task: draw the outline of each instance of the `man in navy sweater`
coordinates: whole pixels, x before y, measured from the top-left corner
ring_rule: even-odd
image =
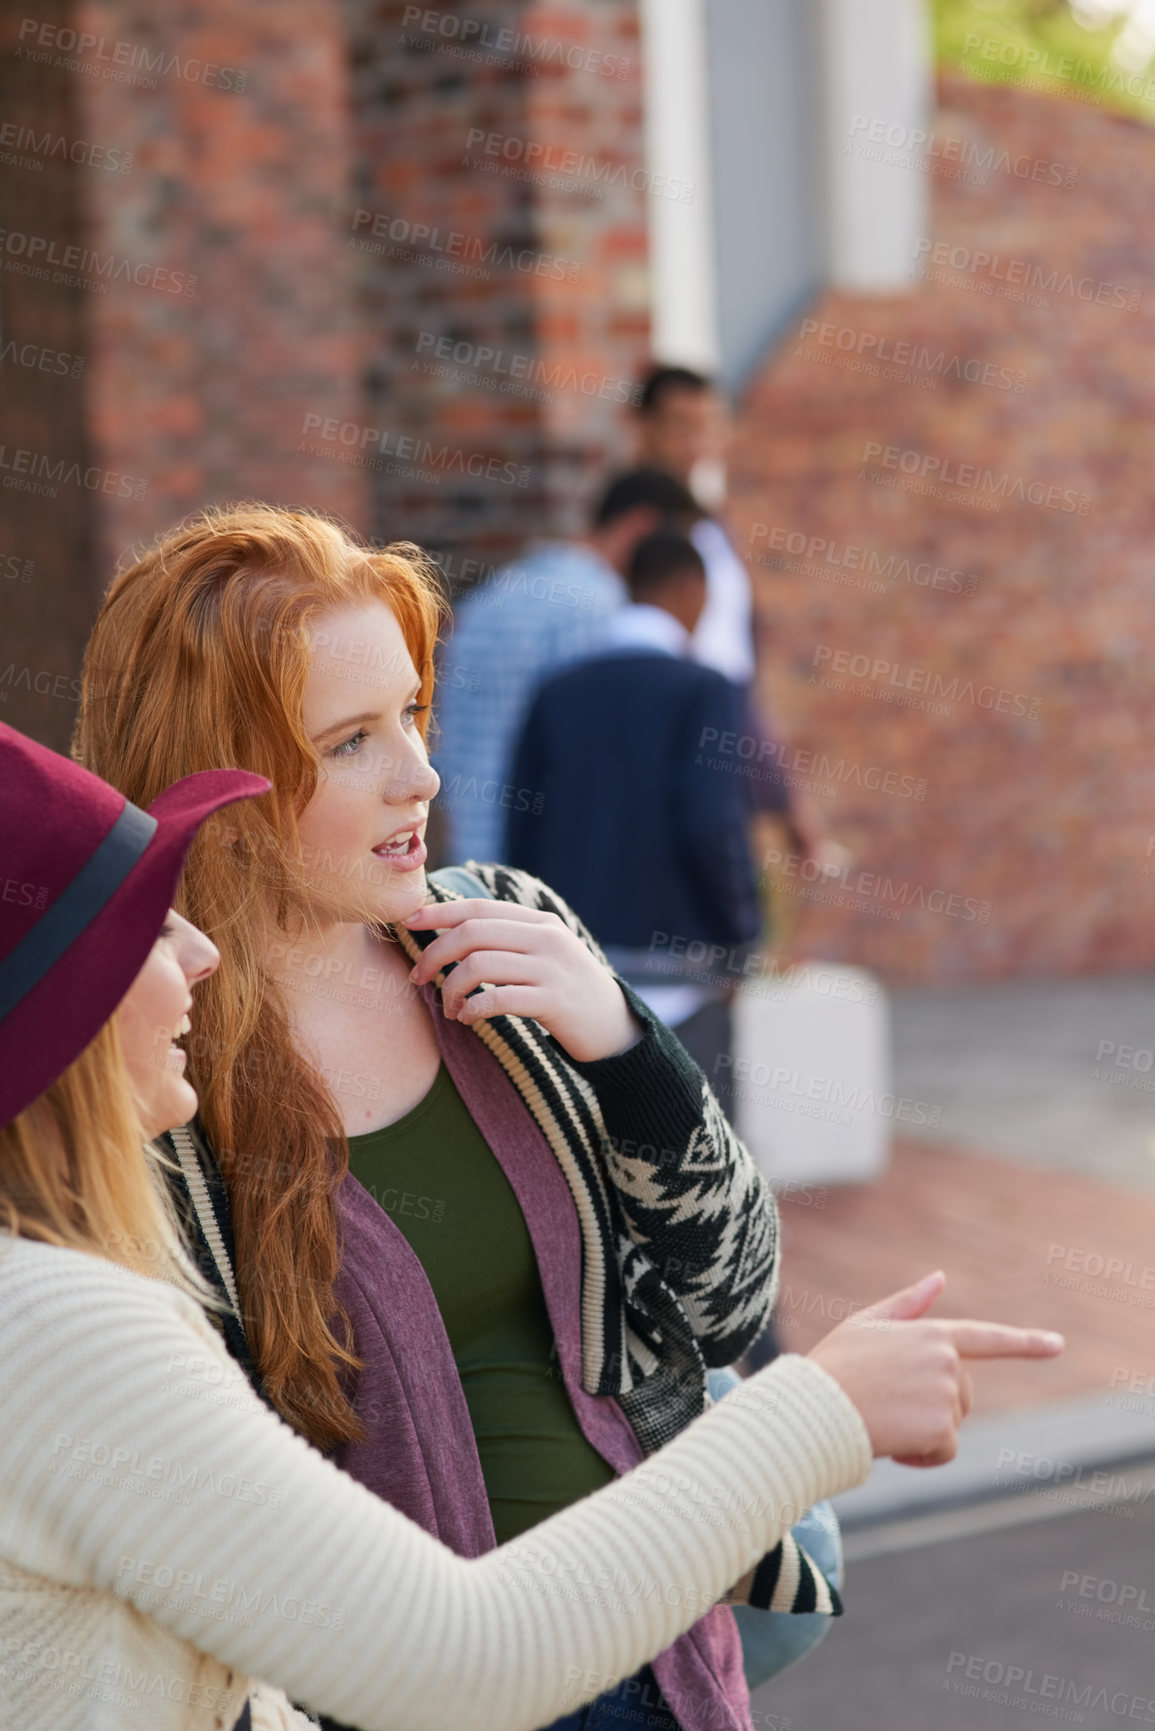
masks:
[[[529,709],[515,757],[514,784],[541,796],[508,814],[506,859],[551,883],[574,907],[606,950],[609,960],[681,1037],[728,1109],[729,1066],[717,1061],[730,1052],[730,997],[741,975],[741,960],[760,938],[761,914],[748,837],[748,785],[731,770],[742,758],[720,756],[716,748],[723,735],[740,736],[747,711],[740,687],[690,657],[690,638],[706,600],[706,575],[699,550],[682,534],[663,529],[640,542],[626,575],[632,603],[617,614],[601,652],[545,680]]]

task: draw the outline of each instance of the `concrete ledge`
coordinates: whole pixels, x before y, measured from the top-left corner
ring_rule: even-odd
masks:
[[[886,1522],[1001,1496],[1035,1491],[1074,1511],[1093,1501],[1127,1500],[1133,1476],[1110,1471],[1113,1463],[1155,1458],[1155,1400],[1130,1401],[1144,1410],[1128,1412],[1101,1394],[1069,1402],[1040,1405],[969,1421],[961,1431],[959,1456],[945,1467],[925,1470],[898,1466],[889,1460],[877,1462],[867,1484],[833,1500],[841,1522],[848,1532]],[[1122,1392],[1116,1401],[1129,1399]]]

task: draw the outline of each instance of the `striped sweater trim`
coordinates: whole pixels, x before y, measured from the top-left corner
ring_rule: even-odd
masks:
[[[705,1364],[694,1321],[700,1305],[685,1305],[669,1290],[645,1247],[629,1229],[619,1191],[602,1158],[609,1143],[601,1107],[595,1094],[542,1026],[529,1018],[498,1016],[473,1026],[521,1094],[552,1149],[573,1194],[582,1233],[583,1385],[589,1393],[619,1396],[641,1444],[649,1453],[670,1439],[706,1407]],[[440,903],[459,899],[468,884],[479,884],[488,897],[554,913],[604,963],[605,955],[573,910],[538,879],[505,866],[469,864],[429,878],[430,899]],[[726,1266],[709,1269],[710,1297],[724,1312],[739,1302]],[[412,932],[402,927],[394,933],[413,961],[436,936],[436,931]],[[682,1230],[701,1204],[690,1191],[677,1210]],[[720,1199],[729,1213],[743,1213],[747,1196],[744,1191]],[[725,1123],[713,1095],[704,1086],[703,1112]],[[762,1284],[773,1289],[773,1254]],[[449,970],[443,970],[433,981],[440,990]],[[719,1213],[719,1197],[707,1198],[713,1213]]]

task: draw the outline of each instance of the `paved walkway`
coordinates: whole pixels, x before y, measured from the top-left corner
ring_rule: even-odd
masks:
[[[1007,1731],[1039,1725],[1080,1725],[1084,1731],[1114,1731],[1155,1720],[1152,1643],[1155,1638],[1155,1499],[1129,1506],[1018,1525],[925,1548],[898,1551],[848,1565],[845,1613],[813,1656],[754,1694],[752,1719],[757,1731]]]
[[[785,1343],[805,1350],[854,1306],[868,1303],[940,1265],[949,1277],[941,1311],[1058,1328],[1069,1338],[1064,1357],[1047,1363],[996,1361],[981,1366],[976,1377],[976,1412],[987,1412],[1111,1391],[1113,1377],[1129,1400],[1131,1376],[1155,1377],[1155,1199],[1077,1175],[927,1144],[899,1143],[887,1175],[870,1185],[807,1191],[781,1202],[785,1234],[779,1320]]]
[[[896,1093],[941,1107],[938,1127],[896,1145],[888,1174],[872,1185],[800,1191],[782,1202],[785,1236],[780,1324],[787,1344],[809,1346],[854,1305],[866,1303],[940,1264],[950,1281],[942,1310],[1058,1327],[1069,1336],[1066,1355],[1052,1364],[993,1363],[982,1367],[975,1390],[980,1414],[1098,1396],[1155,1419],[1155,1331],[1155,976],[1133,975],[1070,981],[1016,982],[942,990],[908,989],[894,993]]]
[[[1155,977],[1143,974],[1054,981],[1025,981],[945,989],[905,989],[893,995],[897,1092],[941,1107],[941,1122],[929,1135],[938,1142],[976,1148],[1007,1158],[1091,1175],[1155,1195]]]
[[[976,1369],[976,1415],[954,1477],[881,1465],[866,1490],[839,1500],[856,1529],[848,1534],[847,1614],[816,1657],[755,1695],[757,1731],[987,1730],[1020,1722],[1061,1696],[1067,1720],[1094,1731],[1151,1710],[1155,1473],[1119,1461],[1155,1433],[1155,1085],[1145,1054],[1155,1049],[1155,979],[1135,977],[899,992],[895,998],[896,1091],[942,1107],[935,1132],[897,1144],[888,1174],[871,1186],[801,1190],[782,1202],[785,1239],[780,1325],[787,1344],[806,1348],[848,1311],[939,1265],[948,1272],[943,1310],[1059,1327],[1069,1338],[1066,1355],[1048,1363],[991,1362]],[[1150,1609],[1131,1622],[1114,1608],[1121,1582]],[[1104,1603],[1071,1588],[1071,1579],[1108,1582]],[[940,1492],[947,1512],[918,1514],[918,1496]],[[970,1501],[981,1485],[997,1482],[1001,1492],[993,1502]],[[1117,1463],[1098,1476],[1080,1466],[1112,1459]],[[1007,1497],[1006,1480],[1033,1495]],[[1021,1453],[1007,1466],[1006,1442]]]

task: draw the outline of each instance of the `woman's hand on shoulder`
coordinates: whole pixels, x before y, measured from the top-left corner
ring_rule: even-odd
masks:
[[[557,915],[509,902],[473,898],[439,904],[428,903],[403,922],[410,930],[437,930],[440,934],[424,951],[410,978],[421,986],[451,964],[457,964],[441,989],[445,1015],[468,1026],[497,1015],[530,1017],[541,1023],[577,1062],[591,1062],[624,1052],[641,1039],[642,1031],[613,975]]]

